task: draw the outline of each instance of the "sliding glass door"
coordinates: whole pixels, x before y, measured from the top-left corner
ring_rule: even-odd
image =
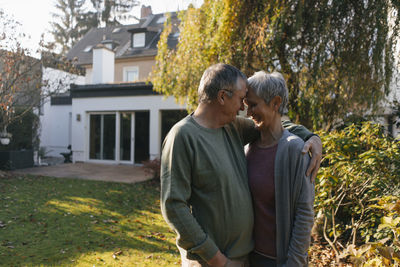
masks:
[[[99,160],[114,161],[124,163],[141,163],[149,158],[149,111],[140,111],[136,112],[120,112],[96,114],[98,113],[89,114],[89,160]]]
[[[89,159],[104,160],[115,160],[115,146],[116,142],[115,138],[115,134],[116,124],[115,126],[116,118],[116,114],[90,114],[90,132]]]

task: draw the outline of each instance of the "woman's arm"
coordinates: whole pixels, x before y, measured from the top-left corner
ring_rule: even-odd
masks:
[[[300,155],[299,162],[296,172],[296,179],[300,179],[298,185],[301,188],[296,200],[294,219],[290,242],[289,243],[288,258],[285,266],[307,266],[308,249],[310,244],[310,237],[314,216],[313,206],[314,200],[314,183],[310,181],[310,178],[306,176],[305,171],[309,162],[309,158],[308,154]]]

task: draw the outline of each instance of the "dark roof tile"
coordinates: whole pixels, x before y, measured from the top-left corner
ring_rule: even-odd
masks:
[[[162,13],[151,15],[144,19],[140,19],[138,23],[129,25],[112,26],[101,28],[94,28],[84,35],[80,41],[67,53],[67,58],[71,60],[75,58],[78,58],[77,65],[92,64],[92,48],[105,41],[112,41],[114,46],[113,49],[116,58],[123,58],[147,56],[155,56],[157,52],[157,45],[164,23],[162,18],[166,15]],[[143,48],[131,48],[131,32],[137,32],[138,30],[148,32],[151,34],[149,39],[146,38],[147,45]],[[171,36],[168,41],[168,46],[172,48],[176,46],[178,38]],[[177,13],[172,11],[171,16],[174,21],[178,21]],[[176,31],[178,27],[174,27],[174,31]]]

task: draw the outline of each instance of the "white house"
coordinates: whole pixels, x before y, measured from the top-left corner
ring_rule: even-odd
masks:
[[[157,44],[165,19],[165,14],[151,14],[151,8],[142,6],[147,11],[137,24],[93,29],[86,34],[67,54],[68,59],[77,59],[78,65],[86,70],[85,77],[73,76],[70,80],[71,84],[69,89],[66,93],[51,97],[51,101],[44,105],[42,117],[41,142],[51,156],[60,156],[60,152],[67,152],[67,148],[70,144],[73,154],[72,158],[74,162],[95,162],[119,164],[139,164],[146,160],[159,157],[162,141],[172,125],[187,114],[185,105],[180,105],[171,97],[167,98],[153,91],[153,86],[146,81],[155,62],[154,58],[157,53]],[[176,32],[171,34],[169,42],[172,47],[176,45],[178,36]],[[172,18],[177,21],[176,14],[172,13]]]

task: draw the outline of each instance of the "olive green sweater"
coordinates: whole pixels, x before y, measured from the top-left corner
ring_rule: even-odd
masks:
[[[235,121],[217,129],[211,129],[202,127],[189,115],[178,123],[172,128],[164,141],[161,160],[161,210],[165,219],[178,235],[177,244],[183,257],[195,260],[203,259],[207,261],[215,255],[218,249],[229,258],[233,259],[245,256],[254,248],[252,237],[253,223],[253,213],[252,202],[248,186],[246,163],[243,146],[256,137],[257,133],[251,120],[239,117]],[[310,137],[310,132],[303,127],[293,127],[294,132],[304,138]]]

